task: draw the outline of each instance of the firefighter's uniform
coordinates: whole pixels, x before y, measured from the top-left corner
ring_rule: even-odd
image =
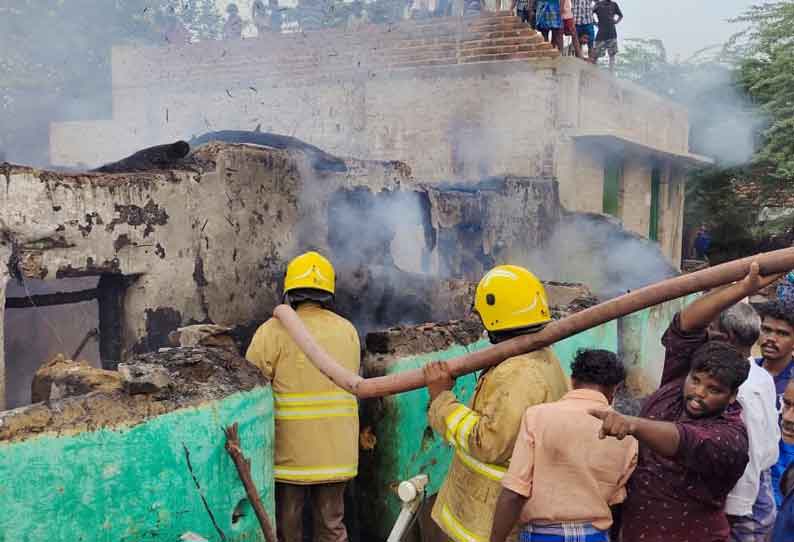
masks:
[[[431,403],[428,415],[431,427],[456,449],[453,460],[432,512],[433,519],[450,538],[457,542],[485,542],[489,541],[496,501],[501,491],[500,481],[507,469],[524,412],[530,406],[558,400],[568,391],[568,381],[556,357],[549,347],[535,352],[511,358],[484,373],[478,381],[470,408],[461,404],[451,391],[443,392]],[[551,320],[543,285],[529,272],[517,266],[500,266],[487,273],[477,288],[475,307],[489,333],[516,330],[542,325]]]
[[[336,542],[348,540],[342,523],[344,483],[358,475],[358,405],[355,397],[337,386],[315,368],[290,337],[278,319],[271,318],[258,329],[246,354],[247,359],[259,367],[272,382],[275,407],[275,477],[277,484],[277,521],[282,541],[300,540],[303,502],[308,495],[313,503],[315,539],[324,542]],[[319,345],[348,370],[358,373],[360,362],[360,347],[357,333],[351,322],[309,300],[298,305],[296,312]],[[285,292],[292,292],[307,288],[333,293],[333,267],[317,253],[307,253],[290,263],[285,281]]]

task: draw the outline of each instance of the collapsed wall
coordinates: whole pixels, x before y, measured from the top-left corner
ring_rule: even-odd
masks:
[[[330,255],[339,272],[339,309],[358,326],[361,333],[381,326],[465,317],[471,304],[460,296],[455,280],[477,280],[486,268],[544,244],[561,216],[557,187],[553,180],[510,177],[490,179],[468,187],[444,186],[425,187],[413,179],[407,166],[398,162],[369,162],[331,157],[322,160],[302,147],[277,149],[251,145],[208,143],[172,169],[113,173],[60,173],[4,164],[5,189],[0,191],[0,260],[0,298],[9,279],[30,288],[31,281],[83,277],[98,279],[96,288],[80,294],[98,301],[100,355],[103,367],[112,368],[132,354],[146,352],[168,345],[168,334],[182,325],[212,323],[233,327],[242,345],[278,302],[285,263],[303,250],[316,249]],[[44,358],[27,361],[29,367],[19,378],[28,379]],[[13,337],[25,337],[32,329],[10,330]],[[66,345],[67,355],[77,346]],[[33,295],[33,306],[42,301]]]
[[[48,540],[257,540],[260,536],[258,524],[232,460],[225,451],[224,427],[238,422],[243,453],[251,462],[251,474],[264,504],[273,515],[274,490],[272,473],[273,409],[271,392],[258,370],[230,350],[200,347],[174,348],[130,359],[118,372],[99,370],[61,360],[47,367],[47,376],[39,382],[41,392],[49,397],[48,401],[0,413],[0,476],[4,481],[0,490],[0,538],[36,542]],[[179,538],[194,533],[202,538]],[[73,388],[78,379],[84,387]]]

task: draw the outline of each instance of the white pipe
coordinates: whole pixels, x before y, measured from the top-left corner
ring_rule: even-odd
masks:
[[[400,513],[387,539],[387,542],[400,542],[406,531],[412,523],[414,516],[418,510],[423,500],[424,496],[425,488],[429,480],[427,475],[421,474],[411,479],[401,482],[398,487],[398,495],[403,503]]]

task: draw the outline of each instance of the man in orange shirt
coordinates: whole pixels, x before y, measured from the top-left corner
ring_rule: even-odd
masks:
[[[602,440],[598,438],[599,422],[586,414],[592,409],[606,409],[613,400],[616,388],[625,378],[625,369],[615,354],[605,350],[579,350],[572,365],[571,381],[573,389],[558,401],[530,407],[526,410],[507,473],[502,480],[502,491],[497,502],[490,542],[504,542],[519,518],[522,525],[520,541],[565,542],[569,541],[608,542],[612,518],[610,507],[623,501],[626,496],[625,486],[637,463],[638,445],[634,438]]]

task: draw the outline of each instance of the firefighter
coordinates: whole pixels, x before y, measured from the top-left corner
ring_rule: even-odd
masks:
[[[345,542],[349,539],[343,522],[345,483],[357,475],[358,463],[358,408],[356,398],[338,387],[316,369],[301,351],[278,320],[272,317],[256,331],[245,357],[258,367],[272,383],[275,405],[275,468],[278,539],[282,542],[303,542],[302,523],[304,503],[307,498],[312,507],[314,539],[320,542]],[[291,305],[319,344],[348,370],[358,374],[360,362],[360,349],[358,336],[353,324],[330,310],[334,298],[335,272],[330,262],[315,251],[297,257],[289,263],[284,281],[284,302]]]
[[[506,472],[525,410],[530,406],[558,400],[569,390],[568,381],[557,358],[549,347],[527,354],[513,357],[486,371],[479,377],[470,407],[459,402],[452,390],[454,381],[443,362],[434,362],[423,368],[431,399],[428,415],[430,426],[456,449],[453,459],[432,511],[432,518],[451,539],[457,542],[487,542],[490,536],[496,502],[501,489],[500,481]],[[543,284],[532,274],[520,266],[502,265],[492,269],[481,280],[476,290],[474,307],[484,326],[491,342],[495,344],[513,337],[537,332],[552,320]]]

